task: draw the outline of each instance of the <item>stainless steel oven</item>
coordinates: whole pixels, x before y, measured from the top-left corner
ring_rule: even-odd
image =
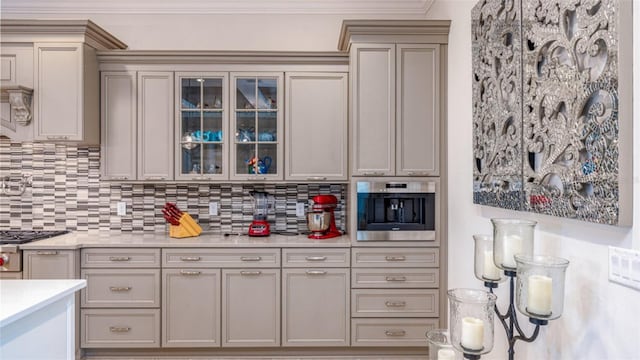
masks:
[[[355,223],[357,241],[432,241],[436,240],[438,200],[438,179],[420,180],[411,179],[406,181],[383,179],[368,179],[355,181],[356,199]]]

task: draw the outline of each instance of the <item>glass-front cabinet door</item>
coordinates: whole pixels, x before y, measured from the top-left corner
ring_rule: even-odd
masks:
[[[178,73],[176,77],[176,84],[178,100],[178,109],[176,131],[179,136],[176,157],[176,179],[185,180],[228,179],[228,109],[228,78],[227,73]]]
[[[283,73],[231,73],[231,96],[232,118],[231,126],[233,130],[231,152],[231,178],[235,180],[254,180],[283,179],[283,141],[284,137],[283,128]]]

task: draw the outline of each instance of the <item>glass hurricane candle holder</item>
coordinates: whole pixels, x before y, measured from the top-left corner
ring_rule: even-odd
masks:
[[[535,221],[515,219],[491,219],[493,227],[494,255],[494,262],[498,268],[509,271],[516,271],[515,254],[529,255],[533,254],[534,229],[537,223]]]
[[[429,347],[429,360],[456,360],[459,358],[456,354],[449,340],[449,333],[447,329],[435,329],[427,331],[426,335]]]
[[[490,235],[476,234],[473,237],[475,246],[474,263],[474,272],[477,279],[485,282],[485,286],[492,288],[497,287],[497,284],[505,280],[505,278],[502,270],[497,267],[494,262],[494,248],[493,239]]]
[[[516,302],[518,310],[525,315],[529,317],[531,322],[538,324],[545,325],[547,321],[559,318],[563,311],[565,284],[565,273],[570,261],[566,259],[548,256],[538,255],[534,256],[516,255],[517,269],[516,294]]]
[[[450,338],[452,346],[457,350],[463,353],[465,358],[470,359],[479,359],[480,355],[488,353],[492,350],[494,338],[494,308],[496,300],[496,295],[490,293],[482,290],[470,289],[450,289],[448,293],[450,308]]]

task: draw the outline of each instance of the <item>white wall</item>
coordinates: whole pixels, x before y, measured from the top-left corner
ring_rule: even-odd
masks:
[[[507,211],[472,205],[471,128],[471,54],[470,11],[475,1],[453,0],[437,0],[428,14],[429,19],[452,19],[449,53],[449,183],[450,193],[449,212],[450,224],[449,287],[482,287],[473,277],[472,260],[473,254],[472,233],[491,233],[490,217],[519,217],[537,220],[536,252],[567,258],[571,261],[567,276],[567,288],[564,316],[543,329],[538,340],[532,344],[519,343],[516,348],[517,359],[607,359],[616,360],[640,358],[640,292],[608,282],[607,251],[609,245],[640,250],[640,193],[634,193],[635,228],[620,228]],[[90,18],[128,44],[131,49],[288,50],[335,51],[342,17],[337,15],[304,16],[300,15],[244,15],[240,16],[220,15],[74,15],[75,18]],[[506,344],[503,330],[496,327],[496,347],[487,359],[506,359]],[[640,6],[635,6],[635,68],[640,70]],[[634,154],[640,154],[640,106],[636,95],[635,105]],[[636,190],[640,183],[640,155],[634,161],[634,176]],[[640,94],[640,71],[635,71],[635,94]],[[498,289],[499,303],[504,303],[506,285]],[[22,15],[22,17],[43,18],[41,13],[36,16]],[[71,17],[55,15],[60,18]],[[528,323],[523,326],[529,330]]]

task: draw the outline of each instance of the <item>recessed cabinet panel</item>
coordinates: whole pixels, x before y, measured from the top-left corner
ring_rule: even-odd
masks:
[[[396,145],[396,176],[404,175],[435,176],[439,174],[438,168],[439,150],[439,61],[439,45],[403,44],[398,44],[396,48],[397,54],[397,90],[396,113],[397,124]]]
[[[173,146],[174,142],[173,119],[173,85],[173,72],[138,72],[138,150],[139,154],[138,173],[138,180],[164,181],[173,179]]]
[[[78,256],[78,252],[73,250],[24,250],[23,255],[24,263],[23,272],[24,270],[23,279],[76,279],[79,275],[78,266],[79,262]]]
[[[395,75],[395,44],[352,44],[351,49],[352,113],[351,132],[353,137],[352,156],[352,175],[370,175],[375,176],[394,175],[395,171]]]
[[[232,137],[231,152],[231,180],[281,180],[283,172],[283,119],[282,96],[283,73],[231,73],[231,80],[232,127],[235,133]]]
[[[228,102],[228,78],[226,73],[176,73],[176,89],[180,89],[177,98],[178,103],[176,133],[178,137],[176,156],[176,179],[191,180],[220,179],[228,179],[228,165],[227,161],[228,145],[227,137],[228,113],[226,109]]]
[[[347,165],[348,151],[347,147],[348,127],[347,117],[348,105],[348,75],[344,73],[286,73],[287,109],[285,114],[286,124],[286,180],[300,180],[304,181],[325,180],[347,180]]]
[[[183,268],[181,269],[162,269],[163,284],[162,291],[163,296],[162,307],[162,347],[220,347],[220,269],[211,269]]]
[[[137,154],[137,105],[136,72],[102,72],[101,77],[101,168],[103,180],[136,180]]]
[[[222,274],[222,346],[229,347],[265,347],[280,346],[280,269],[235,269],[231,270],[223,269]]]

